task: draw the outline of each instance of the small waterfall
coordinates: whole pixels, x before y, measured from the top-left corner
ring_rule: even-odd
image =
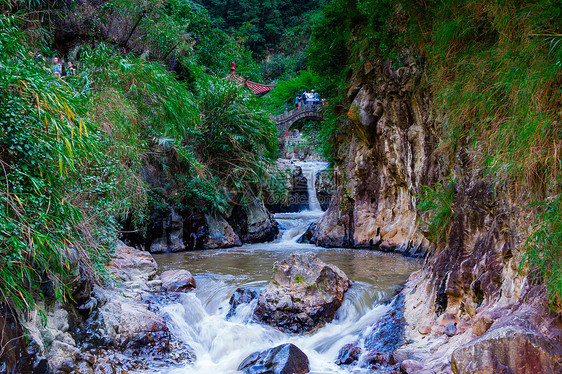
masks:
[[[317,211],[321,211],[321,207],[318,199],[315,186],[316,180],[316,176],[319,172],[324,170],[328,167],[329,163],[320,161],[304,161],[294,163],[300,167],[301,167],[303,174],[307,179],[307,187],[309,203],[309,210],[313,212]]]

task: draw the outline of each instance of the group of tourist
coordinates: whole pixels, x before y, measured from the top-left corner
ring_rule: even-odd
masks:
[[[61,58],[55,56],[52,60],[52,63],[50,69],[44,65],[44,69],[50,71],[56,77],[60,78],[64,78],[68,76],[73,76],[77,74],[76,68],[73,63],[69,60],[66,64]],[[47,61],[40,53],[36,53],[34,56],[35,59],[46,65]]]
[[[295,103],[295,107],[299,107],[305,105],[317,105],[321,102],[317,93],[313,90],[311,92],[305,91],[301,94],[296,96]]]

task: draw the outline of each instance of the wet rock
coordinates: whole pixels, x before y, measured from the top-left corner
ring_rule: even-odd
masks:
[[[361,348],[354,343],[350,343],[341,348],[340,352],[338,353],[338,357],[336,361],[336,365],[350,365],[358,360],[361,353]]]
[[[355,242],[353,237],[354,227],[354,222],[353,209],[354,201],[347,196],[345,196],[345,192],[342,187],[338,187],[326,212],[318,221],[309,227],[301,239],[301,242],[314,244],[325,247],[334,247],[351,248],[355,246]]]
[[[169,211],[164,217],[158,217],[154,221],[152,233],[156,237],[152,239],[148,250],[152,253],[176,252],[185,250],[184,237],[184,219],[177,211],[172,208]]]
[[[395,250],[396,246],[394,243],[390,242],[385,240],[386,241],[382,241],[379,246],[380,251],[385,252],[392,252]]]
[[[445,326],[444,330],[444,334],[450,337],[451,337],[457,334],[457,324],[455,321],[451,321]]]
[[[307,180],[302,171],[302,168],[287,160],[280,160],[277,163],[281,170],[286,170],[286,188],[288,192],[287,201],[283,202],[276,202],[281,197],[275,196],[269,196],[266,203],[266,206],[269,211],[273,213],[284,213],[299,212],[308,208],[308,197]]]
[[[418,332],[423,335],[426,335],[430,333],[431,331],[431,326],[427,325],[423,325],[418,328]]]
[[[98,364],[100,365],[96,365],[94,373],[97,374],[114,374],[116,373],[114,367],[109,363],[106,362],[102,363]]]
[[[494,322],[492,319],[487,316],[482,316],[476,320],[473,324],[472,329],[474,333],[478,336],[480,336],[484,334],[491,327]]]
[[[95,297],[91,297],[83,303],[77,306],[76,309],[83,312],[87,314],[91,313],[98,305],[98,301]]]
[[[0,346],[3,347],[3,353],[0,357],[0,372],[11,373],[18,373],[31,372],[34,362],[37,366],[38,361],[36,356],[38,352],[31,351],[26,348],[26,342],[24,338],[24,331],[17,317],[7,305],[0,303]]]
[[[114,258],[108,263],[107,267],[110,272],[118,278],[128,283],[128,287],[135,287],[146,288],[146,282],[153,278],[157,271],[157,264],[151,254],[125,245],[123,243],[119,243],[116,247]]]
[[[364,344],[364,353],[361,358],[359,364],[360,367],[368,368],[374,370],[384,370],[384,372],[399,372],[399,365],[396,364],[394,352],[404,341],[404,319],[403,315],[404,301],[404,296],[400,293],[394,299],[389,310],[371,327],[371,332],[365,337]]]
[[[243,243],[253,243],[273,241],[279,232],[278,223],[264,206],[256,201],[245,206],[235,206],[230,217],[228,219],[234,230],[240,238]]]
[[[369,352],[365,354],[362,358],[361,367],[367,367],[373,369],[389,368],[395,364],[392,354],[387,352],[387,353],[372,351],[374,352]]]
[[[335,191],[335,187],[330,174],[331,172],[328,170],[323,170],[318,172],[316,176],[315,187],[318,201],[319,201],[322,210],[325,211],[328,209],[330,202]]]
[[[407,359],[400,363],[400,370],[404,373],[408,374],[412,373],[416,373],[422,370],[423,366],[420,362],[415,360]]]
[[[239,237],[229,223],[221,216],[216,217],[212,215],[206,214],[205,216],[209,230],[209,235],[204,248],[227,248],[241,245],[242,243]]]
[[[365,338],[365,347],[367,351],[381,353],[390,353],[398,347],[404,340],[404,323],[403,310],[404,296],[400,293],[394,300],[391,309],[386,312],[375,324],[372,328],[372,332]]]
[[[526,374],[549,373],[562,373],[562,345],[546,337],[539,332],[525,319],[516,319],[490,330],[478,338],[473,340],[454,351],[452,355],[451,364],[452,369],[455,374],[466,373],[486,372],[495,373],[519,373]]]
[[[81,357],[81,353],[79,349],[72,345],[59,341],[54,341],[47,357],[49,361],[49,365],[53,372],[57,372],[61,371],[65,373],[69,373],[73,371]]]
[[[255,289],[251,289],[237,288],[231,297],[229,301],[230,308],[228,312],[226,317],[227,319],[231,317],[235,314],[236,310],[239,305],[249,303],[260,295],[260,291]]]
[[[308,358],[299,348],[292,344],[284,344],[265,351],[254,353],[248,357],[239,365],[238,370],[248,374],[304,374],[310,371]]]
[[[125,348],[134,347],[132,348],[144,347],[149,344],[157,344],[161,349],[165,349],[169,343],[170,337],[170,333],[166,324],[163,318],[140,305],[136,305],[120,303],[120,321],[117,327],[117,340],[121,347]]]
[[[197,287],[196,286],[196,283],[192,275],[189,271],[185,270],[170,270],[164,272],[160,275],[160,279],[162,282],[161,288],[162,292],[185,292]]]
[[[342,271],[334,265],[325,264],[315,255],[311,253],[303,254],[293,254],[285,260],[274,263],[272,280],[264,293],[259,296],[257,306],[254,312],[254,319],[271,325],[281,330],[294,333],[309,332],[331,321],[334,317],[343,300],[344,294],[352,284]]]

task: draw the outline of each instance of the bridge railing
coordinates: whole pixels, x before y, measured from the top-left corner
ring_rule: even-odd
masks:
[[[322,104],[318,103],[319,104],[307,104],[301,105],[295,108],[280,115],[276,116],[273,117],[274,121],[277,122],[281,122],[298,114],[304,112],[311,111],[320,113],[323,109],[324,108]]]

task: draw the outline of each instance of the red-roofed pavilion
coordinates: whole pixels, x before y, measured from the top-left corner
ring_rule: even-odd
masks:
[[[235,72],[235,64],[236,63],[232,62],[231,73],[229,78],[250,89],[254,94],[259,95],[263,95],[272,90],[276,85],[276,84],[271,85],[267,85],[254,82],[248,80],[239,76]]]

